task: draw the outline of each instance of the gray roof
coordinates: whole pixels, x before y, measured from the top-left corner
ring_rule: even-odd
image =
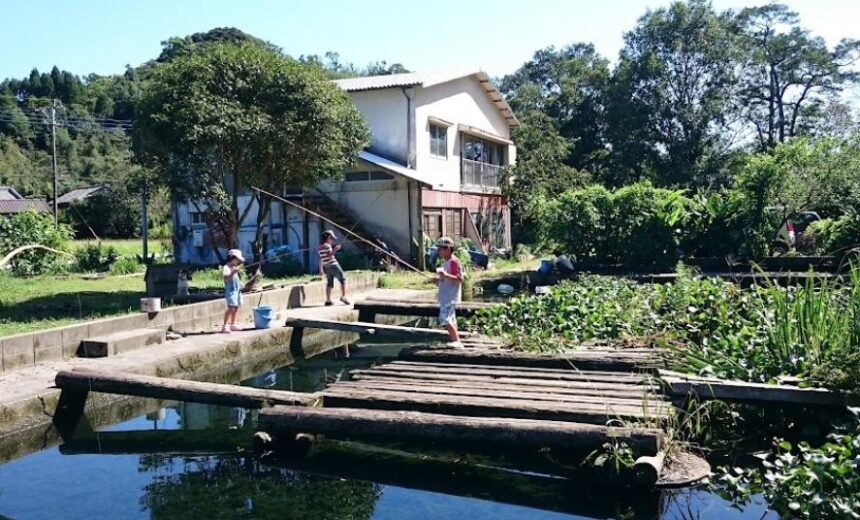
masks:
[[[484,89],[491,100],[503,115],[510,126],[517,126],[519,123],[507,102],[486,73],[480,70],[470,70],[466,71],[451,71],[431,73],[409,73],[351,78],[333,81],[337,86],[348,92],[352,92],[401,87],[412,87],[417,86],[428,87],[468,77],[474,77]]]
[[[94,187],[91,187],[76,189],[66,193],[57,198],[58,205],[68,204],[78,200],[84,199],[97,192],[102,190],[104,186],[98,186]]]
[[[46,213],[51,211],[46,201],[39,199],[17,199],[15,200],[0,200],[0,214],[14,214],[21,213],[31,208],[35,209],[38,213]]]
[[[10,186],[0,186],[0,200],[16,200],[24,198],[12,187]]]

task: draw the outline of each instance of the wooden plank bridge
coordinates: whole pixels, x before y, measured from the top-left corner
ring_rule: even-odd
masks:
[[[525,451],[535,455],[547,449],[554,454],[588,453],[610,442],[625,442],[640,456],[632,473],[635,481],[649,485],[666,480],[663,455],[664,425],[677,411],[672,404],[691,393],[706,399],[793,403],[808,405],[843,406],[856,402],[855,396],[817,389],[753,384],[692,377],[661,370],[659,350],[596,344],[560,354],[529,353],[505,349],[497,339],[472,334],[464,338],[468,348],[455,349],[424,345],[402,349],[397,359],[351,371],[349,380],[337,382],[314,394],[279,391],[88,370],[58,372],[55,383],[64,390],[54,419],[62,421],[64,415],[80,415],[87,392],[94,391],[261,409],[258,428],[278,439],[295,439],[297,434],[319,434],[329,436],[389,441],[447,443],[461,449],[472,447]],[[290,319],[286,324],[300,332],[306,327],[382,335],[393,335],[415,340],[444,341],[444,334],[437,330],[359,322]],[[431,302],[412,303],[371,301],[355,304],[365,314],[435,315],[439,307]],[[699,469],[687,482],[705,476],[709,468],[700,458],[692,462]],[[462,307],[467,312],[476,312],[481,306]]]

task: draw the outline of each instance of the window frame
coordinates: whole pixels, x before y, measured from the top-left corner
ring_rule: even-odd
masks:
[[[448,128],[443,125],[431,122],[429,123],[430,149],[430,156],[441,159],[448,159],[448,144],[447,140],[448,134]],[[444,154],[439,154],[440,147],[444,150]],[[434,130],[437,135],[434,136]]]

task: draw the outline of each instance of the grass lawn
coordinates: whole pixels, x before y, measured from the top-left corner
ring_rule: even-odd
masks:
[[[101,244],[104,248],[111,246],[115,248],[121,257],[128,257],[133,258],[137,255],[142,255],[142,239],[106,239],[99,241],[93,239],[88,240],[77,240],[73,241],[72,246],[73,251],[85,247],[90,244],[94,245]],[[154,239],[148,240],[148,250],[149,254],[154,254],[161,253],[164,249],[162,240]]]
[[[55,276],[43,276],[28,278],[17,278],[0,271],[0,336],[9,335],[66,325],[84,320],[135,312],[139,309],[139,300],[145,293],[145,284],[143,274],[120,276],[109,276],[97,279],[86,279],[79,275]],[[221,290],[224,284],[220,274],[216,269],[194,272],[191,288]],[[296,283],[313,279],[309,274],[303,276],[280,279],[265,278],[263,284],[282,282]]]

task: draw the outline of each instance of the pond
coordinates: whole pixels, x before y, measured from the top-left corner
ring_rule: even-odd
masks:
[[[668,491],[632,497],[626,492],[600,490],[584,491],[561,479],[411,456],[397,446],[357,447],[347,442],[325,441],[325,447],[306,459],[257,458],[252,451],[236,451],[252,437],[256,412],[188,403],[177,403],[100,430],[92,439],[35,452],[0,466],[0,516],[18,519],[65,518],[228,518],[365,519],[527,519],[547,520],[583,518],[742,519],[777,519],[758,498],[741,510],[702,487]],[[310,392],[348,376],[348,370],[377,363],[374,353],[394,352],[400,345],[358,344],[263,373],[244,381],[245,385]]]

